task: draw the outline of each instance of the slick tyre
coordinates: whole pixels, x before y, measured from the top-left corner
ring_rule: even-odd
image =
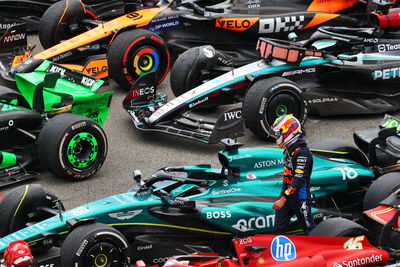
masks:
[[[167,74],[170,66],[170,54],[166,42],[158,35],[149,31],[141,29],[135,29],[120,33],[111,44],[108,53],[110,77],[114,79],[120,86],[121,88],[129,90],[138,78],[148,73],[155,73],[156,79],[155,83],[159,84],[163,81]]]
[[[97,173],[102,166],[106,158],[108,150],[106,136],[103,130],[95,121],[79,115],[66,113],[54,117],[49,120],[42,129],[38,138],[38,149],[39,159],[42,165],[48,168],[48,170],[54,174],[67,180],[78,181],[86,179]]]
[[[102,266],[117,267],[128,266],[129,262],[128,251],[128,242],[124,236],[120,232],[113,228],[103,224],[97,223],[92,223],[88,224],[82,225],[72,230],[61,246],[61,261],[64,266]]]
[[[205,77],[210,75],[210,73],[207,69],[208,64],[213,61],[213,57],[215,54],[208,57],[204,55],[202,49],[209,46],[201,46],[192,48],[186,51],[180,56],[179,56],[171,70],[170,79],[171,89],[175,96],[179,96],[201,84]]]
[[[56,202],[60,204],[62,209],[63,206],[58,197],[51,193],[44,190],[42,186],[38,184],[31,184],[29,185],[20,186],[8,193],[0,204],[0,237],[3,237],[26,227],[31,224],[44,220],[53,216],[53,214],[47,213],[37,208],[42,207],[56,209],[58,208]],[[36,246],[32,246],[31,249],[37,253],[44,252],[52,246],[50,245],[39,244]]]
[[[0,102],[10,103],[11,104],[31,109],[31,108],[25,98],[17,91],[11,89],[7,87],[1,86],[0,87]]]
[[[83,8],[82,6],[82,11],[77,13],[69,9],[66,9],[66,0],[64,0],[55,3],[48,8],[43,15],[40,22],[39,33],[39,39],[41,44],[44,49],[47,49],[61,42],[62,40],[66,40],[86,31],[90,28],[84,25],[79,22],[83,19],[92,19],[96,20],[97,16],[90,7],[86,6]],[[72,2],[74,0],[67,0]]]
[[[293,82],[287,79],[276,77],[260,79],[250,86],[245,96],[243,104],[243,115],[246,126],[256,135],[267,140],[270,128],[277,117],[287,114],[292,114],[303,124],[306,118],[307,112],[306,102],[304,100],[301,93],[301,89]]]
[[[367,235],[369,231],[362,226],[350,220],[343,218],[337,217],[339,218],[331,218],[321,222],[311,231],[310,236],[334,236],[351,237]]]
[[[379,202],[383,200],[396,190],[400,189],[400,172],[393,172],[389,173],[383,175],[378,178],[371,184],[366,193],[364,197],[363,206],[363,210],[368,210],[379,206]]]
[[[347,152],[346,157],[351,159],[360,164],[364,166],[368,166],[368,158],[357,148],[353,145],[346,142],[340,139],[336,138],[328,137],[329,138],[324,138],[319,140],[309,145],[310,149],[314,149],[317,153],[320,152]]]

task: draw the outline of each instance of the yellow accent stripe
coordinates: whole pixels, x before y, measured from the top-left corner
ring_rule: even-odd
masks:
[[[156,226],[167,227],[180,229],[196,231],[203,232],[218,234],[231,235],[233,233],[215,231],[207,230],[196,228],[187,227],[170,225],[161,224],[149,223],[119,223],[115,224],[107,224],[111,226],[122,225],[139,225]]]
[[[347,154],[350,152],[342,152],[336,151],[322,150],[314,149],[309,149],[312,151],[321,152],[330,153],[343,154]]]
[[[22,204],[22,203],[24,200],[28,191],[29,187],[29,185],[26,185],[24,194],[23,195],[18,205],[16,210],[15,211],[13,216],[15,217],[18,212],[19,209]]]
[[[203,232],[218,234],[229,235],[233,235],[232,233],[215,231],[207,230],[202,229],[179,226],[167,225],[163,224],[147,223],[118,223],[116,224],[108,224],[109,226],[128,225],[143,225],[154,226],[169,227],[173,228],[189,230]],[[28,244],[39,241],[45,239],[45,237],[41,237],[43,238],[36,239],[32,241],[29,241]],[[58,233],[60,235],[68,233],[70,231],[66,231]]]

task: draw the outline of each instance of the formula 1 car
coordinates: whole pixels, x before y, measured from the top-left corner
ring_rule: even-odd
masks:
[[[319,24],[352,25],[366,24],[365,13],[365,5],[356,0],[345,0],[320,3],[314,0],[310,5],[299,4],[298,1],[285,1],[284,5],[278,5],[276,1],[258,0],[250,4],[242,0],[201,7],[201,1],[171,1],[167,6],[144,9],[134,11],[108,22],[104,22],[87,18],[86,10],[79,0],[65,0],[50,7],[43,16],[39,34],[42,46],[47,49],[33,56],[32,59],[47,59],[60,63],[85,58],[91,55],[101,55],[107,53],[108,61],[101,57],[96,59],[96,68],[86,68],[80,65],[74,67],[86,74],[101,78],[109,75],[122,87],[128,89],[140,76],[152,72],[156,73],[156,80],[158,84],[166,77],[172,58],[176,58],[178,54],[190,47],[211,43],[221,50],[239,60],[241,64],[255,58],[253,46],[259,36],[280,36],[297,29],[307,37]],[[8,74],[9,68],[16,66],[7,60],[3,64],[2,76],[7,79],[13,79]],[[92,29],[70,39],[76,31],[83,28]],[[358,14],[353,16],[339,15],[341,11]]]
[[[0,0],[0,31],[3,32],[12,26],[19,24],[26,21],[30,30],[38,30],[40,25],[40,19],[47,9],[59,0]],[[88,11],[95,15],[89,18],[96,18],[104,20],[108,20],[124,14],[124,1],[118,0],[82,0],[88,6]]]
[[[146,180],[142,179],[139,172],[134,171],[134,179],[139,187],[128,192],[104,198],[63,212],[61,202],[53,195],[49,195],[40,185],[29,185],[17,188],[6,197],[0,206],[0,251],[4,250],[11,241],[22,239],[29,243],[32,249],[45,250],[54,246],[61,246],[59,258],[65,266],[91,266],[98,262],[117,262],[114,266],[123,266],[133,259],[142,259],[151,264],[160,264],[166,261],[169,256],[185,253],[216,251],[225,255],[229,252],[229,245],[236,228],[253,228],[259,233],[265,233],[272,230],[274,223],[274,211],[271,206],[280,193],[283,164],[282,150],[273,148],[240,148],[240,144],[230,140],[224,140],[225,150],[218,154],[222,168],[214,169],[208,164],[180,167],[167,167],[159,170]],[[361,150],[341,142],[320,142],[313,151],[314,161],[311,190],[318,202],[312,212],[317,223],[326,217],[342,215],[355,220],[361,216],[362,204],[361,200],[367,186],[377,177],[396,176],[393,180],[400,184],[399,174],[391,171],[399,166],[390,166],[399,160],[377,145],[382,139],[387,137],[379,133],[387,129],[376,130],[374,135],[365,136],[356,132],[355,139]],[[294,220],[292,231],[302,233]],[[370,155],[368,160],[364,153]]]
[[[308,115],[319,115],[366,114],[392,112],[400,108],[400,93],[397,89],[399,82],[400,50],[396,44],[398,40],[394,33],[384,32],[379,29],[371,28],[321,27],[307,42],[294,42],[263,38],[258,39],[257,49],[262,59],[235,69],[229,67],[220,68],[218,64],[213,69],[213,65],[222,55],[211,46],[204,46],[188,50],[179,58],[171,73],[171,86],[176,95],[180,95],[169,104],[157,109],[158,116],[147,113],[150,124],[160,116],[173,114],[178,110],[189,110],[187,103],[195,103],[196,108],[242,102],[244,122],[254,134],[267,139],[270,126],[278,116],[292,113],[303,123]],[[399,10],[393,14],[399,14]]]
[[[326,237],[304,236],[287,236],[263,235],[259,234],[254,236],[250,235],[242,238],[232,239],[233,253],[227,256],[223,256],[213,253],[207,253],[177,256],[168,259],[164,266],[181,267],[187,267],[191,266],[202,267],[208,267],[227,266],[231,267],[248,266],[252,267],[257,266],[274,266],[295,267],[301,265],[319,267],[360,266],[380,266],[388,262],[390,257],[387,251],[372,246],[364,236],[351,238],[345,237]],[[146,267],[144,261],[138,261],[135,267]]]
[[[0,187],[29,179],[38,175],[35,165],[39,159],[43,168],[50,171],[56,175],[71,181],[82,180],[95,174],[102,167],[107,155],[107,141],[105,133],[99,125],[103,125],[107,116],[113,91],[103,88],[103,81],[60,66],[45,60],[33,73],[20,73],[15,76],[19,92],[3,86],[0,87]]]

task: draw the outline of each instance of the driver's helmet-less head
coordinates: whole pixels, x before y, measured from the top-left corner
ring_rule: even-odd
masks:
[[[287,147],[294,143],[299,137],[302,132],[301,129],[301,125],[298,119],[291,114],[283,115],[277,118],[271,127],[270,136],[274,137],[278,146],[280,147],[287,146]]]
[[[17,241],[11,242],[7,248],[4,252],[4,259],[7,267],[33,267],[34,265],[32,253],[28,245],[25,241],[19,240]]]

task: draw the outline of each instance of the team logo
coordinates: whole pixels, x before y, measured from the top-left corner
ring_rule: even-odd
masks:
[[[277,236],[272,240],[270,249],[272,257],[277,261],[289,261],[294,259],[297,257],[296,252],[296,248],[293,242],[288,238],[284,236]]]
[[[248,174],[247,174],[246,178],[249,179],[256,179],[257,177],[254,173],[250,173]]]

